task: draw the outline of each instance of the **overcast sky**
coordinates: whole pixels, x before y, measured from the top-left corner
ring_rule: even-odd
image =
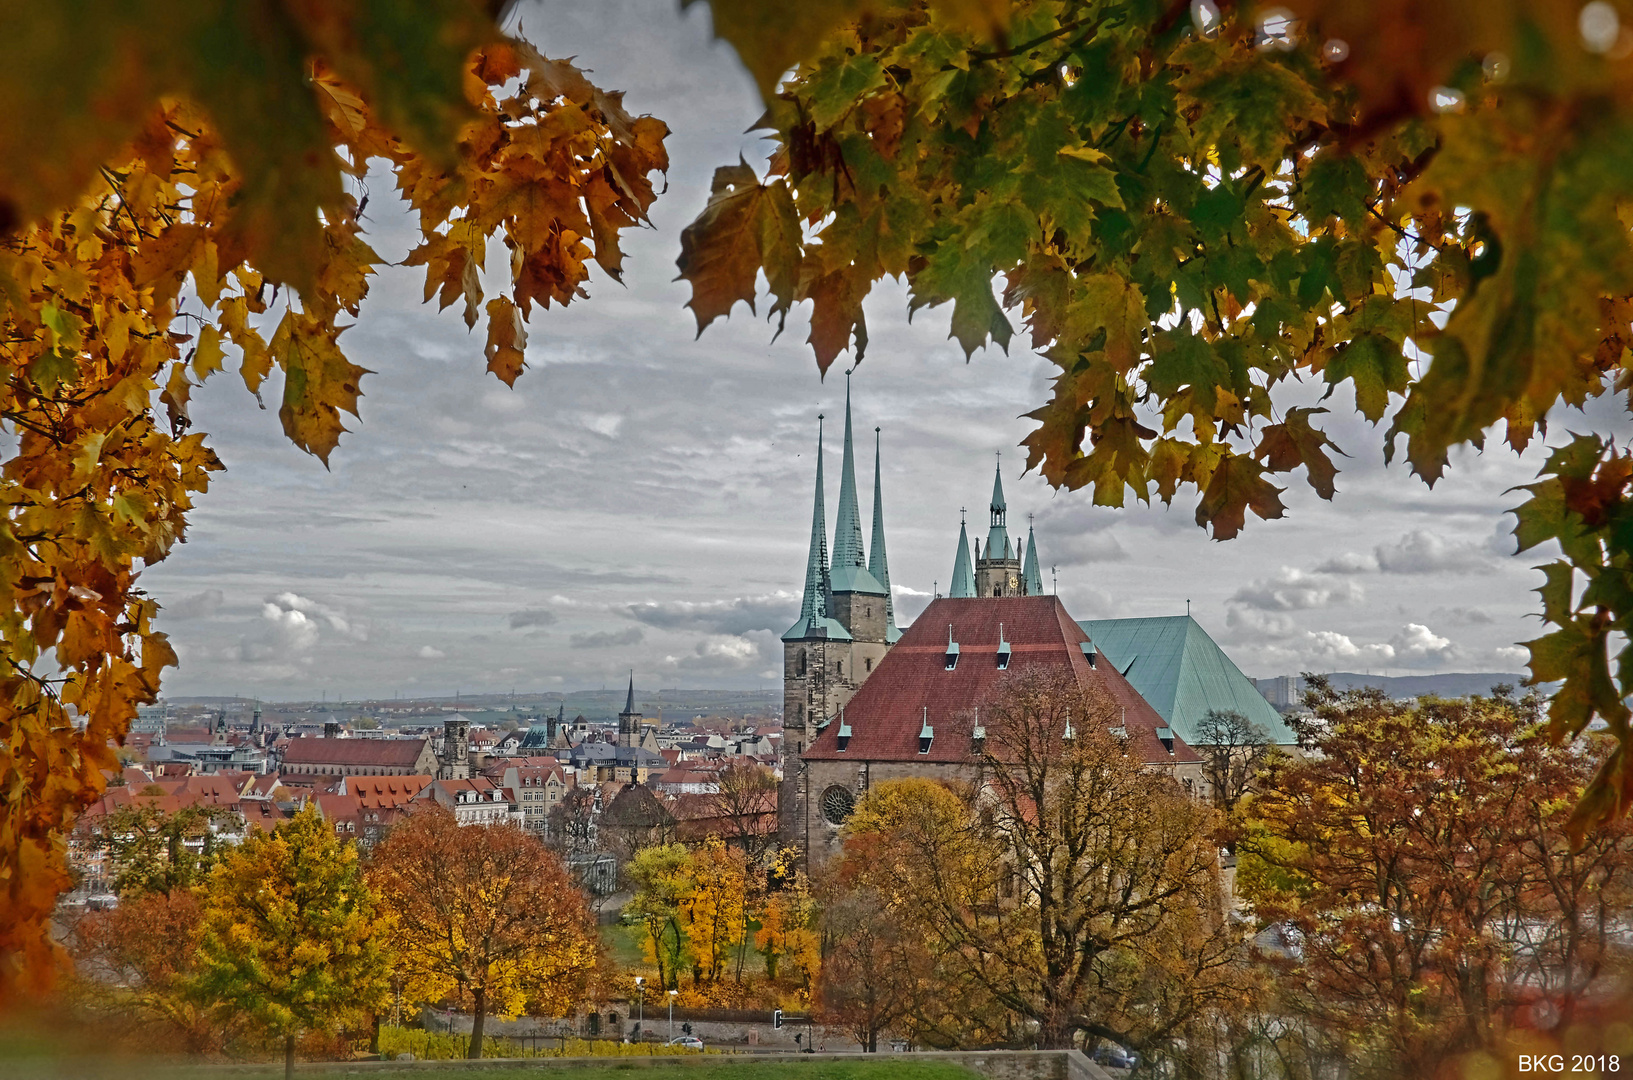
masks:
[[[761,111],[753,87],[728,48],[712,43],[702,7],[684,17],[655,0],[521,5],[523,30],[551,56],[576,56],[602,87],[627,90],[626,106],[667,121],[672,168],[650,230],[626,240],[626,285],[593,276],[590,302],[534,315],[524,375],[512,391],[485,373],[481,339],[456,314],[420,304],[420,270],[385,268],[343,344],[367,368],[361,419],[325,468],[284,441],[277,420],[227,375],[195,393],[193,414],[229,468],[198,501],[188,543],[143,576],[182,659],[164,686],[169,695],[233,693],[278,699],[580,688],[620,681],[631,666],[641,686],[772,687],[780,678],[780,634],[795,618],[808,540],[817,412],[841,417],[845,379],[819,380],[798,311],[780,339],[743,307],[695,340],[686,286],[672,281],[680,231],[702,206],[713,167],[745,158],[762,163],[764,143],[743,133]],[[1533,478],[1542,456],[1460,452],[1434,492],[1381,459],[1381,439],[1338,394],[1331,431],[1345,451],[1337,501],[1323,504],[1297,476],[1282,522],[1251,521],[1241,539],[1220,545],[1193,524],[1194,491],[1167,508],[1107,510],[1021,474],[1025,413],[1045,400],[1051,367],[1016,341],[1010,356],[990,349],[967,363],[947,334],[947,308],[906,319],[905,288],[887,284],[867,302],[871,346],[853,381],[864,516],[871,512],[872,428],[882,427],[887,542],[899,621],[906,624],[951,572],[961,505],[981,524],[999,450],[1014,535],[1034,513],[1046,584],[1053,564],[1067,609],[1083,618],[1191,613],[1253,677],[1311,670],[1519,671],[1524,657],[1514,643],[1537,635],[1535,554],[1512,557],[1509,487]],[[383,178],[373,183],[368,224],[375,249],[394,262],[411,247],[411,224]],[[829,525],[839,487],[839,425],[829,425]],[[1555,433],[1593,426],[1579,414],[1560,418]]]

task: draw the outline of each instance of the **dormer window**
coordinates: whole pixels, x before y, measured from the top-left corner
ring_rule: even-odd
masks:
[[[1155,733],[1157,737],[1162,743],[1165,750],[1171,755],[1174,753],[1174,734],[1170,727],[1164,726],[1156,729]]]
[[[919,754],[927,754],[930,750],[934,736],[934,731],[927,718],[927,707],[925,707],[921,731],[919,735]]]
[[[845,751],[851,738],[852,730],[845,717],[844,708],[841,708],[840,724],[837,735],[836,748],[840,751]]]
[[[953,638],[953,626],[949,623],[949,637],[945,657],[945,670],[951,671],[956,668],[959,655],[959,645]]]
[[[1098,654],[1095,646],[1089,641],[1080,642],[1080,648],[1090,667],[1093,668],[1097,667]]]
[[[1011,647],[1004,637],[1004,626],[1000,623],[1000,638],[997,655],[997,669],[1006,670],[1009,665],[1011,654]]]

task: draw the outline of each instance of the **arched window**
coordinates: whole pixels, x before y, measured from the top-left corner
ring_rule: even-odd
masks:
[[[805,652],[801,651],[798,657],[797,666],[797,675],[802,676],[806,675],[807,671],[807,656]]]
[[[873,659],[869,657],[864,658],[865,671],[871,672],[873,664]]]

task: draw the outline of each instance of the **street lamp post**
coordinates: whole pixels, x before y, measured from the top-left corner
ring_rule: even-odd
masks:
[[[644,1025],[644,977],[637,976],[634,981],[637,989],[638,999],[638,1019],[636,1027],[636,1034],[639,1039]]]
[[[669,1008],[669,1018],[668,1022],[669,1030],[669,1039],[673,1043],[674,1035],[673,1011],[675,1000],[678,995],[678,990],[668,990]]]

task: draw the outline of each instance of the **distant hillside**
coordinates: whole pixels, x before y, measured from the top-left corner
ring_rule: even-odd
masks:
[[[1493,686],[1505,683],[1519,691],[1526,675],[1518,673],[1450,673],[1409,676],[1394,676],[1368,675],[1346,672],[1327,676],[1336,688],[1347,689],[1377,687],[1393,698],[1405,698],[1429,695],[1445,697],[1461,697],[1473,695],[1489,695]]]

